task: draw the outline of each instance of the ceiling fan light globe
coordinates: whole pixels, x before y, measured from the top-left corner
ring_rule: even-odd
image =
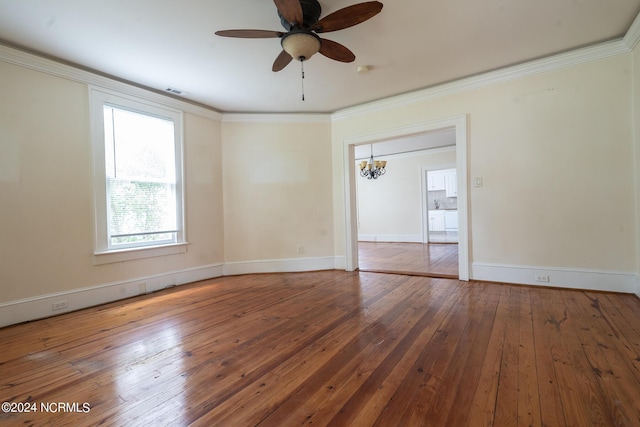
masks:
[[[281,43],[284,50],[294,59],[301,61],[307,60],[321,49],[321,43],[318,37],[311,33],[303,32],[298,32],[287,35],[283,38]]]

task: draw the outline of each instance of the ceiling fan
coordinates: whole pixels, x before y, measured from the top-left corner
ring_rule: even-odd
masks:
[[[317,0],[274,0],[283,27],[287,30],[286,32],[265,30],[242,29],[217,31],[215,34],[219,36],[241,38],[280,38],[283,49],[274,62],[272,68],[274,72],[282,70],[294,59],[301,61],[305,61],[318,52],[331,59],[346,63],[355,61],[355,55],[347,48],[341,44],[325,38],[321,38],[316,34],[340,30],[359,24],[375,16],[382,10],[383,4],[377,1],[364,2],[343,8],[320,19],[321,7]]]

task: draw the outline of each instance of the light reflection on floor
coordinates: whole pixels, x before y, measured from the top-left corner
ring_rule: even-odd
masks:
[[[157,396],[147,391],[157,388],[169,389],[171,396],[164,396],[164,403],[161,410],[171,418],[180,418],[186,404],[184,400],[186,380],[182,358],[177,356],[184,352],[182,345],[183,339],[179,325],[163,324],[160,330],[126,346],[120,357],[119,367],[115,379],[116,387],[120,399],[131,404],[125,404],[125,411],[116,416],[123,420],[136,419],[140,421],[150,412],[141,408],[157,406]],[[153,416],[155,420],[159,419],[157,412]],[[169,381],[171,386],[167,387]]]

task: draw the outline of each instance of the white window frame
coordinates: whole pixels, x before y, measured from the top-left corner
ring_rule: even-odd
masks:
[[[183,155],[183,112],[163,105],[106,89],[90,86],[89,94],[90,129],[92,147],[93,169],[94,248],[93,263],[97,265],[187,252],[186,251],[187,242],[186,238],[184,202]],[[150,245],[145,243],[138,246],[114,250],[109,248],[105,151],[104,115],[103,110],[105,105],[165,119],[170,120],[174,123],[175,157],[176,165],[177,220],[178,228],[175,243]]]

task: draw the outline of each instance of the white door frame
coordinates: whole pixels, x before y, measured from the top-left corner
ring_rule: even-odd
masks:
[[[355,146],[434,131],[449,128],[454,128],[456,137],[456,167],[458,186],[458,200],[459,222],[458,234],[459,238],[458,247],[459,280],[469,280],[469,242],[468,225],[469,221],[467,157],[468,137],[467,114],[454,117],[424,122],[413,126],[390,129],[385,131],[358,135],[343,140],[344,165],[343,170],[345,174],[344,184],[345,200],[345,235],[346,271],[355,271],[358,267],[357,216]]]

